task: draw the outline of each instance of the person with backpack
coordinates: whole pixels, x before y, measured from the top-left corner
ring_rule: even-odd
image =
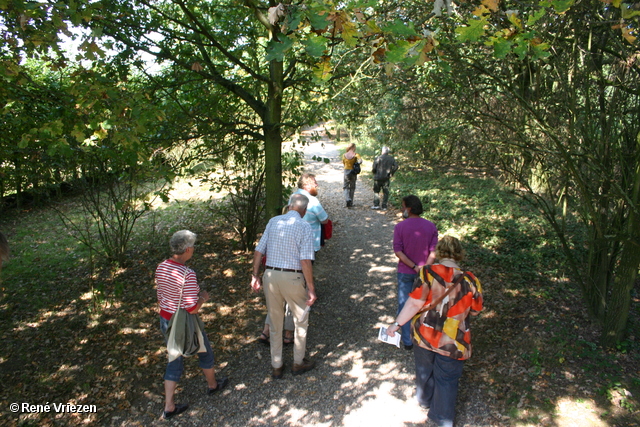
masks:
[[[357,176],[360,172],[361,168],[362,159],[360,155],[356,153],[356,143],[351,143],[347,146],[347,150],[342,157],[342,161],[344,166],[344,183],[343,187],[346,207],[352,207],[356,185]]]
[[[394,323],[388,327],[387,334],[393,337],[402,325],[410,324],[413,341],[416,375],[417,401],[424,409],[429,409],[428,417],[440,427],[453,427],[455,408],[459,379],[462,374],[464,363],[472,354],[470,323],[470,315],[477,315],[483,308],[483,299],[480,281],[470,272],[462,270],[458,263],[464,259],[464,251],[459,240],[451,236],[445,236],[437,243],[436,252],[439,263],[433,265],[421,267],[416,285]]]
[[[373,163],[372,170],[374,181],[373,191],[374,193],[374,202],[372,209],[377,210],[381,209],[386,211],[389,195],[390,179],[398,169],[398,165],[394,157],[389,154],[389,148],[386,146],[382,146],[381,155],[376,158]],[[383,195],[381,207],[380,204],[380,199],[379,194],[382,190]]]

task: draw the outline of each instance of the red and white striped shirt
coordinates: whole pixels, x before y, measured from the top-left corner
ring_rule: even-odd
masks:
[[[183,282],[184,280],[184,289],[182,295],[182,301],[180,306],[190,312],[194,310],[198,301],[200,289],[197,280],[195,272],[184,265],[170,259],[166,259],[156,268],[155,278],[157,289],[157,296],[160,307],[160,315],[168,321],[178,308],[178,304],[180,300],[180,294]]]

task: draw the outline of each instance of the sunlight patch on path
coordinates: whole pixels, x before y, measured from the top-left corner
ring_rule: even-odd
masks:
[[[371,267],[369,271],[371,273],[395,273],[397,268],[388,266],[383,265],[376,265],[372,267]]]
[[[561,398],[556,405],[556,410],[558,415],[554,423],[559,426],[579,426],[602,427],[608,426],[608,424],[601,420],[598,415],[597,406],[592,400],[585,400],[581,402],[577,402],[569,398]]]
[[[390,382],[383,382],[380,386],[367,393],[367,397],[358,407],[347,411],[348,413],[343,420],[343,426],[348,427],[360,427],[383,426],[387,427],[402,426],[413,423],[418,424],[424,423],[426,419],[426,415],[412,399],[406,400],[406,396],[397,397],[396,385]]]

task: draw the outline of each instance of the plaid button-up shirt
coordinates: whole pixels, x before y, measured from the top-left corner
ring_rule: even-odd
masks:
[[[302,219],[297,211],[291,210],[288,213],[274,217],[269,222],[255,250],[267,257],[267,266],[272,267],[283,268],[295,270],[301,270],[301,260],[314,260],[313,235],[311,227],[307,222]]]

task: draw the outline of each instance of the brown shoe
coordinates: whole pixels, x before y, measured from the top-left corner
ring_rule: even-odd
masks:
[[[272,369],[272,378],[275,379],[281,379],[283,378],[284,368],[284,363],[281,367]]]
[[[315,368],[315,362],[309,359],[305,358],[304,357],[302,364],[295,364],[293,365],[292,374],[295,375],[299,375],[309,371]]]

